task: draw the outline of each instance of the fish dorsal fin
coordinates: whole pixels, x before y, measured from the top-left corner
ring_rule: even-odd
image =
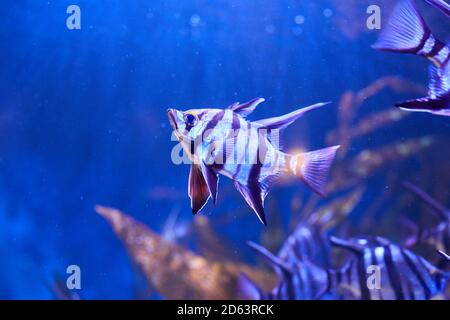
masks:
[[[329,102],[325,103],[320,103],[307,107],[297,110],[285,115],[256,121],[256,122],[260,127],[262,129],[283,129],[287,127],[308,112],[326,105],[331,103]]]
[[[438,202],[422,189],[407,181],[403,183],[404,187],[412,192],[431,208],[438,216],[441,219],[445,221],[450,220],[450,210]]]
[[[363,246],[355,242],[342,239],[333,236],[331,237],[330,238],[330,242],[335,246],[343,248],[350,251],[351,252],[358,255],[363,252],[364,248]]]
[[[426,2],[438,9],[450,18],[450,5],[443,0],[426,0]]]
[[[255,110],[258,105],[265,101],[265,99],[263,98],[256,98],[252,100],[243,104],[235,103],[228,107],[230,109],[237,113],[243,117],[245,117],[250,114]]]
[[[248,183],[248,186],[245,186],[236,181],[235,182],[235,188],[239,191],[246,201],[248,205],[252,208],[260,220],[264,225],[267,225],[264,210],[264,195],[258,182]]]
[[[292,273],[292,270],[290,266],[285,263],[285,262],[274,255],[269,251],[265,248],[253,242],[250,241],[246,243],[254,250],[264,258],[267,263],[275,269],[277,269],[283,273],[284,274],[288,274]]]
[[[240,274],[238,278],[236,288],[237,286],[237,294],[239,299],[248,300],[259,300],[263,298],[263,294],[259,288],[249,277],[244,274]]]
[[[444,252],[440,250],[438,250],[438,252],[441,256],[442,258],[443,256],[444,260],[446,260],[449,265],[450,263],[450,256]]]
[[[203,177],[206,183],[214,204],[216,203],[218,191],[218,175],[211,167],[207,165],[203,162],[200,166]]]
[[[202,172],[201,168],[197,165],[192,164],[190,170],[188,188],[188,193],[191,200],[191,205],[192,211],[194,215],[198,213],[205,205],[210,197],[210,193],[209,189]]]

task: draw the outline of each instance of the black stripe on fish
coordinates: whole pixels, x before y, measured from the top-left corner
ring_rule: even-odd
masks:
[[[249,159],[248,150],[250,142],[250,137],[247,137],[245,146],[244,151],[244,157],[243,161],[239,161],[239,162],[237,165],[236,171],[233,175],[233,180],[236,180],[240,172],[242,167],[242,163],[240,162],[249,163]],[[250,134],[251,127],[251,123],[249,122],[247,122],[247,133]]]
[[[223,118],[225,114],[225,110],[218,112],[207,124],[205,127],[204,132],[203,130],[202,135],[203,139],[205,139],[209,136],[204,136],[208,133],[211,133],[218,124]]]
[[[404,295],[401,282],[400,276],[395,263],[395,256],[394,258],[391,250],[391,246],[385,246],[384,249],[384,260],[385,262],[389,280],[393,289],[397,300],[404,300]]]
[[[434,40],[436,41],[435,44],[432,49],[426,56],[429,57],[433,58],[437,56],[439,53],[446,45],[442,42],[438,40]]]
[[[369,290],[367,286],[366,267],[365,263],[364,258],[363,256],[358,256],[357,261],[357,274],[361,295],[361,300],[370,300],[371,296]]]
[[[412,260],[417,258],[415,257],[410,257],[407,251],[403,250],[401,250],[402,256],[417,279],[422,287],[424,294],[426,300],[430,299],[431,295],[431,291],[428,286],[426,282],[418,268],[415,261]]]
[[[371,265],[375,266],[379,266],[379,263],[383,262],[381,261],[379,262],[377,258],[376,252],[376,248],[372,248],[370,252],[371,256]],[[383,300],[382,290],[377,290],[379,293],[381,301],[382,300]]]

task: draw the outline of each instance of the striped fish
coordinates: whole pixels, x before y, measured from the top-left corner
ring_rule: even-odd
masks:
[[[450,252],[450,209],[447,208],[440,203],[439,203],[423,190],[410,183],[406,182],[404,186],[415,194],[436,213],[437,217],[441,220],[439,224],[433,227],[424,229],[416,228],[416,231],[408,241],[409,245],[413,245],[419,243],[427,243],[433,246],[438,250],[445,252]]]
[[[266,293],[259,289],[258,286],[245,275],[243,273],[239,278],[237,287],[238,295],[241,299],[260,300],[309,300],[322,299],[328,290],[328,275],[326,270],[314,264],[305,257],[298,259],[296,263],[288,262],[274,255],[263,247],[253,243],[248,243],[252,248],[259,253],[278,275],[278,283],[274,289],[270,292]]]
[[[318,208],[310,214],[303,216],[290,236],[284,242],[277,255],[281,259],[286,262],[295,264],[300,260],[306,258],[322,266],[326,266],[330,265],[331,248],[329,240],[328,241],[330,230],[335,229],[353,210],[360,200],[363,193],[363,187],[356,190],[336,199],[324,206]]]
[[[446,2],[443,0],[426,0],[426,2],[427,2],[438,9],[450,18],[450,5]]]
[[[437,39],[431,32],[425,21],[418,10],[413,0],[402,0],[396,7],[387,25],[384,29],[380,37],[373,47],[378,50],[403,53],[407,53],[425,57],[431,61],[429,76],[429,88],[427,97],[408,101],[397,104],[396,106],[402,109],[410,111],[429,112],[437,115],[450,116],[450,48],[443,42]],[[429,2],[442,9],[447,8],[441,1],[429,1]]]
[[[284,153],[278,148],[277,133],[291,124],[306,113],[327,104],[321,103],[297,110],[283,116],[250,122],[245,119],[264,99],[258,98],[243,104],[236,103],[225,109],[194,109],[183,112],[175,109],[168,109],[168,116],[175,135],[191,162],[188,190],[191,201],[191,206],[194,214],[200,211],[210,198],[216,203],[218,191],[218,180],[219,174],[229,178],[234,181],[235,186],[263,224],[267,224],[264,212],[264,200],[277,177],[283,174],[290,174],[298,176],[314,191],[320,195],[325,196],[326,179],[330,167],[339,146],[335,146],[317,151],[294,155]]]
[[[334,289],[345,288],[349,294],[343,296],[347,298],[367,300],[428,300],[445,293],[445,288],[449,281],[450,274],[439,269],[423,258],[380,237],[345,240],[332,237],[331,241],[333,245],[343,248],[353,253],[354,257],[342,270],[329,270],[329,287]],[[380,288],[369,287],[368,282],[371,273],[369,267],[374,266],[379,269],[379,276]],[[445,254],[440,252],[446,259]]]

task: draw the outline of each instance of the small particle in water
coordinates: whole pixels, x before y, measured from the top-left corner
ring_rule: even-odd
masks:
[[[305,17],[301,15],[297,15],[294,19],[294,21],[296,24],[300,24],[299,25],[304,23],[305,21]]]
[[[270,34],[273,34],[275,31],[275,26],[271,24],[270,24],[266,26],[266,32]]]
[[[303,29],[301,27],[297,26],[293,28],[292,31],[295,36],[298,36],[302,34],[303,33]]]
[[[326,17],[331,17],[333,15],[333,11],[331,9],[327,8],[325,10],[324,8],[323,15]]]
[[[198,27],[200,25],[201,19],[199,15],[197,14],[193,14],[195,15],[192,15],[190,19],[190,23],[192,27]]]

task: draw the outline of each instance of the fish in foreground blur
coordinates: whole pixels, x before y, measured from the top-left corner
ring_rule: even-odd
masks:
[[[150,285],[156,289],[165,299],[236,299],[236,285],[238,277],[242,273],[249,275],[254,281],[263,285],[273,285],[276,281],[271,273],[255,269],[247,265],[229,262],[210,261],[172,242],[166,240],[137,221],[115,209],[97,206],[96,211],[109,222],[117,235],[125,245],[132,260],[146,276]]]
[[[450,48],[444,43],[436,38],[431,32],[425,21],[418,10],[413,0],[402,0],[395,9],[388,24],[373,47],[378,50],[413,54],[425,57],[432,62],[429,73],[430,73],[429,88],[427,97],[408,101],[397,104],[396,106],[402,109],[410,111],[429,112],[437,115],[450,116]]]
[[[346,240],[333,237],[329,240],[336,246],[343,248],[353,254],[354,259],[351,258],[345,267],[337,271],[330,272],[330,287],[338,289],[346,299],[378,300],[428,300],[445,294],[446,287],[450,279],[450,274],[436,267],[423,258],[406,249],[400,247],[381,237],[362,238]],[[373,266],[379,270],[379,284],[374,280],[369,287],[370,281],[369,277],[374,274]]]
[[[175,109],[168,109],[168,117],[175,134],[191,163],[188,192],[191,199],[191,206],[194,214],[200,211],[210,198],[216,203],[218,191],[218,174],[224,175],[234,181],[234,185],[257,215],[261,222],[266,226],[266,219],[264,211],[264,201],[271,187],[279,176],[285,174],[295,175],[303,180],[307,186],[320,195],[324,197],[328,172],[339,146],[331,147],[316,151],[295,155],[286,154],[280,151],[276,135],[280,130],[287,127],[306,113],[325,105],[321,103],[297,110],[283,116],[250,122],[245,119],[264,99],[258,98],[243,104],[235,103],[224,110],[218,109],[194,109],[183,112]]]
[[[450,18],[450,5],[446,2],[443,0],[424,0],[427,2],[438,9]]]

